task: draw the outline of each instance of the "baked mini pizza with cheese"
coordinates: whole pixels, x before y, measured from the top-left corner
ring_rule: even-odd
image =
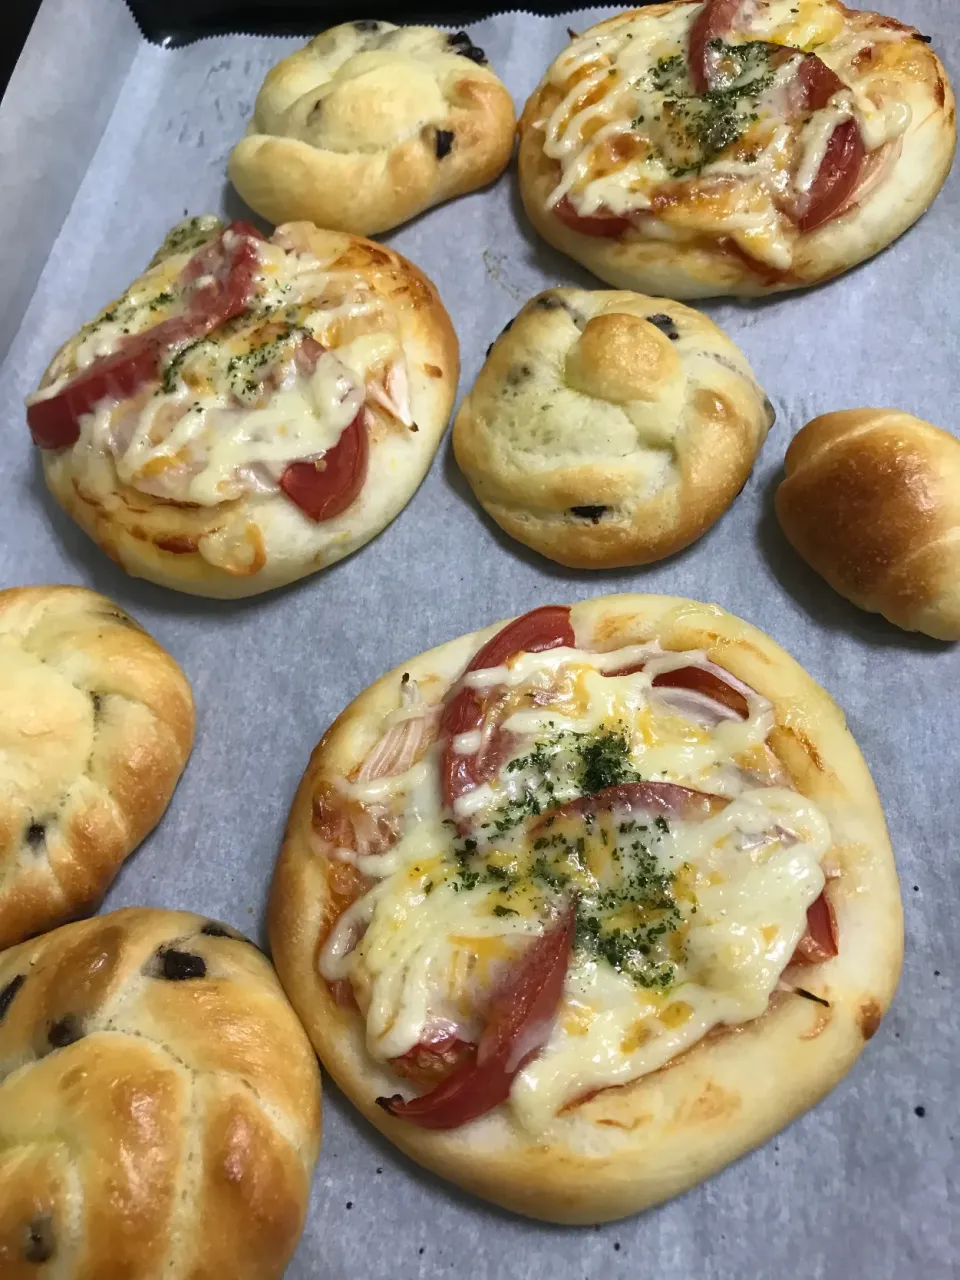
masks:
[[[190,593],[223,597],[249,596],[290,582],[343,558],[374,537],[408,502],[428,469],[450,414],[459,371],[457,338],[435,287],[415,266],[391,250],[354,236],[292,222],[266,239],[251,225],[201,216],[175,226],[145,273],[60,349],[27,405],[27,418],[51,491],[68,513],[129,573]]]
[[[294,803],[270,898],[269,931],[280,977],[328,1070],[363,1113],[407,1154],[472,1192],[524,1214],[573,1224],[613,1219],[679,1193],[774,1133],[838,1082],[877,1028],[896,987],[903,948],[898,880],[882,812],[869,773],[836,705],[788,655],[762,633],[716,607],[668,597],[627,595],[544,609],[435,648],[381,679],[350,705],[317,746]]]
[[[832,278],[889,245],[929,207],[946,179],[956,146],[955,102],[943,66],[920,32],[893,19],[849,9],[836,0],[675,0],[618,15],[575,37],[554,62],[527,104],[520,125],[520,182],[526,211],[540,235],[613,285],[681,298],[760,295],[811,285]]]
[[[457,459],[483,507],[508,534],[559,563],[575,567],[602,568],[649,563],[679,551],[704,533],[721,515],[744,486],[775,415],[742,352],[709,318],[683,304],[627,292],[554,288],[530,300],[499,337],[457,415],[452,438]]]
[[[247,204],[272,222],[306,218],[323,226],[368,235],[386,231],[438,204],[488,184],[501,174],[510,159],[514,143],[515,111],[511,97],[467,32],[450,33],[423,26],[397,27],[387,22],[361,19],[328,29],[272,69],[261,87],[246,135],[235,147],[228,162],[231,180]]]

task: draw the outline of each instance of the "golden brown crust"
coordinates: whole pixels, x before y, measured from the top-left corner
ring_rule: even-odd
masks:
[[[507,533],[559,563],[575,567],[602,568],[650,563],[688,546],[719,518],[745,484],[775,414],[741,351],[708,317],[679,303],[632,293],[554,288],[530,300],[495,344],[455,419],[453,440],[457,460],[486,511]]]
[[[785,457],[785,477],[774,500],[781,525],[792,546],[839,592],[864,610],[881,613],[895,625],[948,641],[960,640],[960,442],[951,434],[902,411],[879,409],[860,409],[825,414],[808,423],[793,439]]]
[[[123,483],[111,458],[82,446],[41,453],[47,484],[60,504],[108,556],[130,573],[187,593],[223,598],[248,597],[294,581],[351,554],[381,531],[406,505],[427,472],[449,419],[459,375],[459,347],[453,327],[435,286],[415,265],[389,248],[352,235],[321,230],[309,223],[291,223],[275,233],[289,245],[313,253],[332,270],[356,272],[395,314],[406,359],[411,412],[418,431],[401,430],[374,409],[369,427],[370,453],[368,474],[358,498],[340,516],[318,523],[309,520],[281,491],[253,495],[209,507],[170,502]]]
[[[799,791],[814,800],[830,821],[835,843],[829,856],[840,871],[830,890],[838,921],[840,956],[824,965],[803,969],[802,985],[829,1001],[829,1010],[796,995],[777,995],[764,1017],[721,1035],[709,1037],[667,1067],[564,1112],[562,1128],[547,1141],[532,1141],[502,1107],[462,1129],[434,1133],[393,1118],[373,1103],[376,1096],[396,1092],[397,1079],[367,1054],[360,1014],[337,1005],[317,969],[317,952],[329,923],[328,865],[311,840],[313,799],[318,787],[355,767],[379,735],[384,717],[398,706],[401,672],[410,672],[431,702],[440,697],[501,623],[422,654],[370,686],[344,711],[315,750],[295,798],[272,888],[269,912],[271,946],[281,980],[330,1074],[369,1120],[408,1155],[466,1189],[522,1214],[571,1224],[619,1218],[680,1192],[759,1143],[817,1101],[844,1075],[877,1025],[895,990],[902,957],[902,916],[896,871],[881,808],[870,775],[835,703],[789,656],[764,634],[715,606],[667,597],[622,594],[573,605],[571,617],[579,646],[603,651],[656,639],[668,650],[704,649],[707,656],[772,700],[776,725],[772,741]],[[765,1088],[744,1088],[744,1082],[759,1080]]]
[[[193,699],[186,678],[172,657],[110,600],[91,591],[67,586],[13,588],[0,593],[0,744],[4,762],[0,786],[0,949],[96,908],[125,859],[160,821],[191,750],[194,727]]]
[[[863,90],[888,102],[891,93],[911,106],[912,119],[879,184],[864,182],[862,197],[845,214],[808,233],[796,233],[793,262],[786,271],[754,259],[724,231],[690,234],[689,221],[698,218],[695,200],[666,188],[662,210],[669,226],[649,236],[636,227],[613,239],[584,235],[561,222],[546,206],[558,180],[557,162],[545,154],[543,122],[563,97],[546,75],[525,106],[518,127],[520,188],[525,210],[534,227],[548,242],[615,287],[688,300],[718,296],[755,297],[802,288],[829,280],[879,252],[906,231],[932,204],[950,171],[956,147],[956,113],[954,96],[945,68],[931,48],[918,39],[881,43],[879,55],[860,73]],[[901,24],[878,14],[847,9],[837,0],[827,0],[852,31],[887,33]],[[674,0],[606,19],[582,35],[604,34],[639,14],[655,17],[691,7],[694,0]]]
[[[268,963],[252,945],[230,929],[193,914],[134,908],[61,928],[0,954],[0,1273],[13,1280],[49,1273],[66,1276],[188,1279],[219,1274],[237,1280],[278,1280],[300,1236],[320,1134],[320,1084],[315,1057]]]
[[[236,145],[229,160],[229,175],[245,202],[273,223],[305,218],[327,228],[371,235],[389,230],[426,209],[492,182],[506,167],[513,147],[515,112],[509,93],[462,32],[457,37],[428,27],[397,28],[388,22],[345,23],[326,31],[272,69],[261,88],[247,135]]]

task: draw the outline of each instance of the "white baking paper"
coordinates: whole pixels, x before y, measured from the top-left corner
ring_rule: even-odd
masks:
[[[388,531],[349,560],[286,590],[235,604],[195,599],[128,578],[108,561],[49,500],[21,409],[55,347],[143,268],[169,225],[190,211],[246,212],[225,181],[225,158],[246,124],[261,77],[299,42],[243,35],[213,38],[172,52],[139,38],[119,0],[46,0],[29,51],[33,73],[16,75],[0,113],[4,306],[10,341],[0,368],[0,410],[7,460],[0,479],[0,584],[78,582],[103,591],[127,608],[176,655],[191,679],[199,712],[196,749],[165,820],[121,872],[106,907],[140,903],[187,908],[229,921],[262,941],[265,897],[288,806],[314,743],[344,705],[379,674],[426,647],[533,606],[622,590],[665,592],[715,601],[764,629],[796,656],[841,704],[877,780],[899,862],[906,910],[906,962],[893,1010],[849,1077],[815,1110],[757,1152],[667,1206],[603,1229],[560,1229],[526,1222],[467,1198],[401,1158],[327,1085],[324,1141],[304,1237],[288,1273],[291,1280],[424,1277],[703,1280],[943,1280],[960,1275],[957,973],[960,968],[960,839],[957,828],[960,651],[896,629],[837,597],[788,547],[772,514],[771,497],[791,435],[819,412],[863,405],[899,406],[956,431],[960,167],[928,215],[894,247],[839,281],[796,297],[705,307],[745,350],[779,415],[748,486],[719,524],[688,551],[649,569],[596,573],[566,571],[511,542],[477,509],[444,441],[422,489]],[[489,343],[528,296],[553,283],[584,284],[591,278],[538,240],[523,219],[512,170],[492,188],[430,212],[387,238],[437,281],[461,339],[464,389],[470,385]],[[469,28],[521,105],[567,36],[613,11],[597,10],[550,19],[506,13]],[[960,14],[953,0],[889,0],[889,10],[928,33],[952,70],[960,70]],[[69,64],[82,30],[86,44],[82,74],[41,73]]]

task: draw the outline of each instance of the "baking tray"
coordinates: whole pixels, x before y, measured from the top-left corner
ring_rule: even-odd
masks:
[[[744,348],[779,415],[746,490],[716,527],[685,553],[642,571],[591,573],[562,570],[504,538],[474,504],[444,441],[425,484],[391,528],[349,560],[286,590],[234,604],[185,597],[127,577],[94,548],[47,496],[20,407],[56,346],[142,269],[168,226],[188,211],[244,212],[225,180],[226,154],[244,127],[264,71],[298,42],[260,34],[218,36],[169,50],[147,41],[120,0],[45,0],[0,110],[0,242],[5,246],[0,326],[0,416],[8,459],[0,477],[0,583],[83,582],[117,599],[175,654],[192,680],[199,715],[195,752],[164,821],[119,875],[104,909],[137,903],[191,909],[226,919],[263,943],[266,892],[289,804],[310,751],[324,728],[357,692],[412,653],[515,612],[618,590],[662,591],[716,601],[767,631],[797,657],[843,706],[882,795],[903,882],[907,945],[902,985],[889,1015],[849,1077],[819,1106],[771,1142],[681,1198],[626,1222],[596,1229],[560,1229],[523,1221],[463,1196],[401,1158],[326,1084],[324,1141],[304,1237],[288,1272],[290,1280],[467,1276],[610,1280],[651,1274],[662,1280],[943,1278],[960,1275],[956,1082],[960,1053],[957,837],[953,813],[958,784],[960,650],[903,633],[844,602],[798,560],[779,532],[770,504],[787,442],[806,420],[826,410],[872,404],[901,407],[955,430],[959,166],[932,210],[894,248],[833,284],[798,296],[704,307]],[[589,284],[591,278],[531,235],[510,172],[491,189],[435,209],[386,238],[436,279],[461,337],[464,390],[478,370],[485,348],[527,297],[551,283]],[[615,9],[546,18],[512,12],[475,22],[470,30],[521,104],[567,36]],[[952,0],[888,0],[888,9],[930,34],[949,67],[960,70],[960,17]]]

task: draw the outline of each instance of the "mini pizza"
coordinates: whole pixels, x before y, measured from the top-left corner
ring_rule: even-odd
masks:
[[[633,293],[553,288],[532,299],[499,337],[457,415],[452,436],[456,458],[484,508],[508,534],[559,563],[574,567],[605,568],[649,563],[675,553],[701,536],[721,515],[744,486],[775,415],[742,352],[709,318],[683,304]]]
[[[345,557],[376,535],[409,501],[430,465],[452,408],[459,368],[457,338],[436,289],[417,268],[387,247],[301,222],[281,227],[267,240],[251,225],[201,216],[174,227],[145,274],[60,349],[27,405],[27,424],[41,454],[48,487],[67,512],[128,572],[186,592],[221,597],[249,596],[290,582]]]
[[[315,1055],[267,960],[233,928],[184,912],[129,908],[52,931],[0,954],[0,1274],[6,1280],[207,1280],[280,1280],[302,1231],[320,1139],[320,1080]]]
[[[546,608],[433,649],[377,682],[344,711],[314,752],[293,807],[272,890],[268,927],[277,970],[326,1067],[359,1109],[407,1154],[479,1196],[530,1216],[574,1224],[614,1219],[679,1193],[771,1135],[837,1083],[876,1030],[896,987],[903,949],[899,886],[882,812],[867,769],[835,703],[768,637],[716,607],[668,597],[628,595]]]
[[[110,599],[85,589],[65,586],[37,586],[0,590],[0,950],[96,909],[125,860],[160,822],[188,758],[194,737],[194,704],[188,680],[174,659]]]
[[[618,15],[573,38],[530,98],[520,123],[520,183],[527,214],[544,238],[615,286],[681,298],[760,295],[812,285],[836,276],[891,244],[929,207],[947,178],[956,146],[955,100],[942,64],[918,31],[893,19],[848,9],[838,0],[674,0]]]
[[[431,207],[490,183],[506,168],[514,146],[515,112],[511,96],[466,32],[449,33],[425,26],[397,27],[387,22],[360,20],[329,29],[273,68],[264,81],[245,137],[235,147],[228,162],[231,180],[246,203],[273,223],[305,218],[325,227],[369,235],[389,230]]]

